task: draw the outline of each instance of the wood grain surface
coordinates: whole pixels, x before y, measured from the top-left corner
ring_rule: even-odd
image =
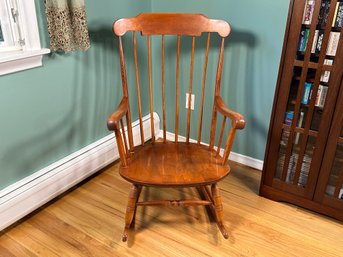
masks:
[[[343,256],[343,223],[291,205],[272,201],[258,196],[258,190],[261,172],[230,162],[231,174],[220,182],[225,222],[230,234],[228,241],[223,238],[215,222],[208,219],[205,207],[201,206],[169,208],[159,208],[139,206],[137,210],[135,228],[129,232],[130,236],[127,243],[121,242],[121,236],[127,200],[127,193],[130,189],[131,185],[123,180],[118,173],[119,163],[105,169],[90,179],[42,208],[36,212],[0,234],[0,256],[148,256],[290,256]],[[141,192],[141,198],[147,200],[151,197],[165,198],[169,197],[180,198],[184,196],[190,198],[198,193],[191,189],[166,189],[151,188]]]

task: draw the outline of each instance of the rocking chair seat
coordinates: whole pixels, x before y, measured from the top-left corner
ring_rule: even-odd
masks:
[[[210,150],[207,146],[190,143],[186,143],[178,142],[177,144],[173,142],[169,142],[163,143],[157,142],[154,144],[145,144],[144,147],[140,146],[135,148],[135,152],[128,161],[128,165],[125,167],[121,166],[119,171],[121,176],[125,179],[134,184],[153,186],[199,186],[214,183],[224,178],[230,172],[230,168],[228,164],[222,166],[222,159],[214,150]]]

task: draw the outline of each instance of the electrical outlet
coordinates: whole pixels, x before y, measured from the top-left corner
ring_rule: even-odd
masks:
[[[191,94],[191,101],[190,106],[191,104],[191,110],[195,110],[194,109],[195,95],[193,94]],[[189,93],[186,93],[186,103],[185,108],[188,109],[189,107],[188,108],[189,98]]]

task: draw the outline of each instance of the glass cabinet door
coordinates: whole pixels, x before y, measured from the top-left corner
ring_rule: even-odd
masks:
[[[339,97],[336,106],[335,113],[327,144],[318,182],[318,189],[315,195],[315,200],[323,203],[332,207],[337,208],[343,210],[343,103],[343,79],[341,82],[341,87]]]
[[[334,159],[332,165],[330,174],[328,182],[326,187],[325,194],[328,196],[336,198],[343,200],[343,129],[342,129],[340,137],[338,141],[335,153]]]
[[[278,109],[279,120],[282,124],[279,136],[279,145],[273,185],[281,189],[290,188],[294,194],[312,197],[321,163],[314,160],[314,156],[319,156],[315,153],[322,146],[318,144],[318,138],[324,135],[320,129],[323,118],[323,114],[328,104],[328,95],[332,96],[329,105],[336,96],[332,92],[332,71],[339,61],[336,54],[340,43],[341,25],[336,26],[334,14],[336,5],[342,4],[338,1],[316,1],[308,0],[304,1],[303,18],[301,24],[294,24],[297,28],[297,43],[292,54],[286,56],[287,60],[291,67],[287,72],[281,82],[283,89],[282,93],[287,95],[283,108]]]

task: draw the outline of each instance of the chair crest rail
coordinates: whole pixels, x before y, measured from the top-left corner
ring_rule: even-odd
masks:
[[[142,13],[135,17],[131,18],[124,18],[117,21],[113,26],[113,32],[118,36],[122,36],[129,31],[141,31],[142,35],[181,35],[200,36],[204,32],[217,32],[220,36],[225,37],[229,35],[231,30],[230,26],[226,21],[211,19],[201,14],[187,14],[165,13]]]

